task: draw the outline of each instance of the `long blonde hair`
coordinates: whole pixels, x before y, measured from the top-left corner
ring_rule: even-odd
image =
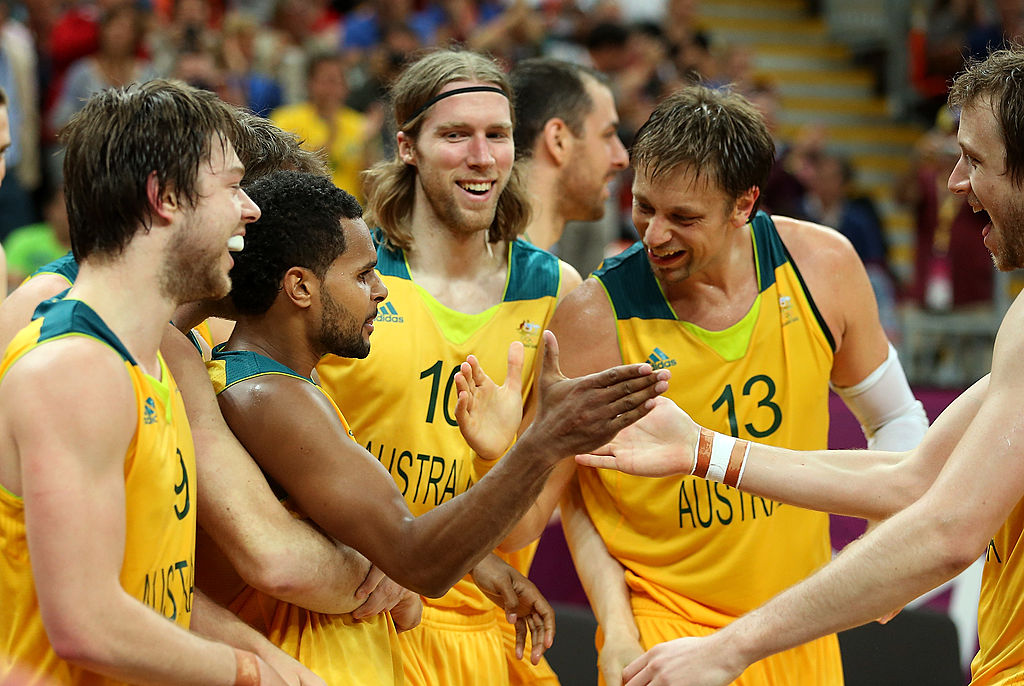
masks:
[[[444,49],[431,52],[412,63],[394,83],[390,91],[391,106],[395,130],[403,132],[415,142],[429,108],[423,107],[448,84],[457,81],[491,84],[501,89],[509,97],[511,113],[514,119],[514,105],[511,87],[506,76],[492,59],[475,52]],[[387,244],[407,251],[413,243],[411,220],[415,196],[416,168],[402,161],[397,151],[394,158],[377,164],[362,173],[363,186],[366,197],[366,218],[368,224],[380,226]],[[488,242],[511,241],[524,230],[529,220],[530,210],[523,179],[514,165],[507,184],[498,200],[494,220],[488,230]]]

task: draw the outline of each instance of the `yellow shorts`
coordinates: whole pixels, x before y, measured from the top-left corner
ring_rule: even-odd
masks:
[[[508,664],[510,686],[560,686],[559,679],[543,656],[538,665],[533,665],[529,658],[531,647],[531,641],[528,635],[523,659],[518,659],[515,654],[515,626],[506,622],[504,611],[499,609],[496,612],[496,620],[503,639],[505,654]]]
[[[813,684],[817,686],[842,686],[844,682],[837,636],[831,635],[769,657],[752,665],[734,682],[734,686],[790,686],[794,684]],[[692,623],[652,601],[633,596],[634,615],[644,648],[649,649],[657,644],[685,636],[704,636],[713,633],[717,629]]]
[[[508,670],[502,636],[494,614],[490,612],[479,614],[465,614],[424,605],[420,626],[399,635],[407,686],[476,686],[480,684],[491,686],[509,686]]]

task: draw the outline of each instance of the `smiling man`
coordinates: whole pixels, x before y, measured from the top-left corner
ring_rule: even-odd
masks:
[[[829,385],[835,387],[861,421],[872,445],[883,449],[910,448],[918,442],[927,424],[880,325],[876,305],[864,268],[849,242],[833,229],[754,211],[773,159],[773,142],[759,112],[740,95],[693,86],[680,90],[661,103],[638,133],[630,154],[635,173],[633,219],[642,240],[606,263],[559,307],[551,324],[567,352],[567,374],[582,374],[617,363],[646,360],[682,379],[666,394],[702,423],[724,433],[793,448],[823,448],[827,446]],[[812,572],[831,556],[827,516],[745,495],[726,484],[715,485],[689,476],[645,480],[582,467],[563,505],[563,520],[576,565],[604,635],[599,660],[604,681],[618,686],[624,666],[656,643],[721,627]],[[842,684],[837,640],[831,636],[756,665],[743,676],[742,684],[787,684],[792,673],[811,674],[815,684]]]
[[[426,513],[465,491],[495,464],[506,446],[500,446],[495,454],[477,454],[465,443],[455,418],[455,375],[467,355],[474,354],[488,370],[503,368],[510,343],[520,341],[524,348],[522,399],[531,397],[541,335],[561,295],[579,283],[579,274],[550,254],[518,239],[529,217],[529,204],[519,170],[514,168],[512,89],[497,63],[473,52],[437,51],[412,64],[392,87],[397,149],[395,158],[372,168],[365,177],[369,224],[379,226],[378,268],[390,294],[381,305],[371,354],[365,361],[329,357],[317,367],[325,387],[346,414],[358,439],[390,471],[415,515]],[[420,626],[401,635],[407,681],[412,684],[471,684],[487,673],[497,685],[505,682],[505,660],[501,634],[490,602],[468,577],[442,598],[427,600]],[[511,549],[525,545],[542,531],[556,496],[533,508],[505,543]]]
[[[753,662],[823,635],[871,621],[951,578],[985,553],[978,625],[979,651],[972,664],[972,686],[1015,684],[1024,679],[1024,578],[1020,548],[1024,526],[1024,462],[1021,458],[1021,400],[1024,386],[1024,304],[1019,296],[1006,314],[996,338],[991,372],[949,405],[915,450],[900,459],[875,451],[795,453],[753,445],[743,465],[743,488],[807,506],[887,519],[873,531],[847,547],[831,565],[707,638],[674,640],[656,647],[627,667],[628,686],[650,685],[721,686],[734,680]],[[950,191],[965,196],[976,211],[987,211],[990,221],[981,234],[999,270],[1024,269],[1024,119],[1024,52],[1017,48],[993,52],[985,61],[972,61],[954,81],[949,98],[950,106],[962,109],[958,137],[962,153],[948,181]],[[598,456],[581,458],[594,465],[617,466],[638,474],[690,473],[693,469],[695,426],[667,404],[662,404],[657,421]],[[813,682],[813,673],[793,672],[793,682]],[[660,465],[654,444],[668,448]]]
[[[160,80],[94,95],[62,133],[67,149],[64,172],[72,242],[81,272],[68,294],[41,303],[34,318],[8,345],[0,370],[0,594],[0,682],[7,682],[15,671],[28,672],[27,683],[285,684],[256,654],[203,639],[185,629],[251,645],[255,632],[210,603],[193,585],[196,524],[196,467],[192,439],[179,389],[158,347],[172,312],[186,301],[225,295],[229,288],[229,245],[260,212],[240,187],[244,169],[230,141],[236,125],[229,108],[211,94],[174,82]],[[302,669],[288,678],[315,684],[313,675]]]

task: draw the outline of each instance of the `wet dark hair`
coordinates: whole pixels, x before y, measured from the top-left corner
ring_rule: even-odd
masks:
[[[682,88],[661,102],[638,132],[630,152],[631,162],[635,170],[646,174],[652,179],[682,167],[692,168],[696,179],[705,173],[731,198],[738,198],[753,187],[763,188],[774,160],[774,144],[763,118],[754,105],[737,93],[695,85]]]
[[[247,226],[244,251],[234,254],[235,263],[230,273],[232,284],[230,299],[238,314],[259,315],[269,310],[280,291],[284,274],[291,268],[297,266],[310,269],[318,279],[323,279],[330,266],[347,248],[341,224],[341,219],[357,219],[362,217],[362,208],[351,194],[334,186],[331,180],[322,176],[290,171],[278,171],[262,177],[247,187],[246,192],[261,209],[261,219]]]
[[[94,255],[115,256],[121,253],[141,226],[148,231],[151,221],[151,208],[146,186],[150,174],[155,173],[160,194],[170,188],[185,205],[194,207],[199,199],[197,186],[200,164],[209,164],[213,145],[220,145],[225,152],[240,133],[231,108],[211,93],[197,89],[180,82],[160,79],[119,89],[108,89],[95,94],[62,130],[61,137],[67,149],[63,167],[72,248],[76,259],[82,261]]]

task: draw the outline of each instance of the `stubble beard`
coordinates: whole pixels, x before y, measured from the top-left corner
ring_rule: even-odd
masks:
[[[318,346],[320,351],[331,353],[343,358],[364,359],[368,356],[370,349],[370,342],[362,337],[363,321],[357,321],[355,317],[344,308],[339,305],[325,290],[321,289],[321,318],[318,336]]]
[[[1001,271],[1011,271],[1024,268],[1024,202],[1017,200],[1009,210],[1007,220],[1002,222],[998,234],[998,252],[992,252],[992,258],[996,268]]]
[[[493,201],[489,212],[470,212],[459,206],[454,195],[455,191],[448,193],[424,183],[421,177],[419,182],[425,198],[437,220],[450,231],[457,235],[474,234],[489,229],[494,222],[497,206],[497,200]]]
[[[161,267],[159,281],[162,294],[176,304],[180,304],[204,299],[225,297],[230,291],[231,285],[230,277],[221,267],[222,252],[208,251],[204,252],[196,247],[197,232],[193,223],[189,221],[177,233],[172,242],[173,247],[165,256]]]

